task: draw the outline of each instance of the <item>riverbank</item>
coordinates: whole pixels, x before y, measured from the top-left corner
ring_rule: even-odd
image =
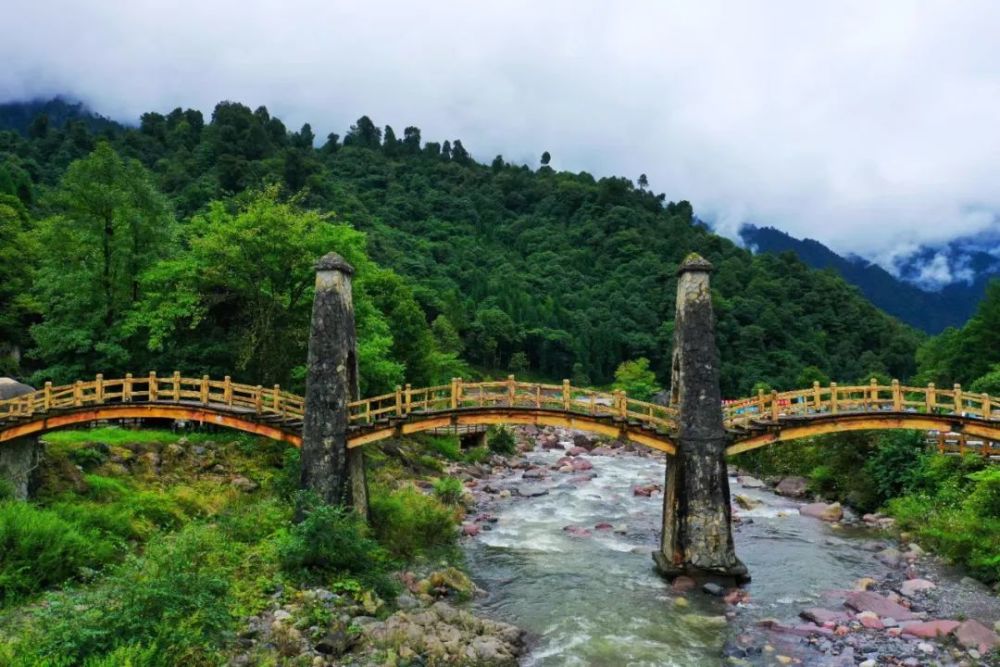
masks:
[[[487,592],[475,608],[493,618],[516,624],[527,632],[528,649],[524,665],[697,665],[721,663],[755,665],[989,664],[988,651],[996,640],[992,625],[1000,618],[1000,607],[989,589],[953,571],[915,544],[900,544],[870,516],[870,526],[841,509],[780,496],[753,478],[732,479],[737,549],[755,577],[745,588],[707,594],[682,580],[670,586],[653,572],[650,554],[657,542],[662,501],[663,457],[631,446],[607,446],[582,434],[553,430],[521,430],[522,455],[488,471],[459,471],[476,499],[476,513],[464,526],[466,552],[473,577]]]

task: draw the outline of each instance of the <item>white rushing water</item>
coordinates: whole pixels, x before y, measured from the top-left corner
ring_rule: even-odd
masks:
[[[499,521],[468,544],[467,553],[473,576],[490,595],[477,603],[481,612],[519,625],[531,635],[531,651],[523,663],[528,666],[573,665],[629,667],[717,665],[728,632],[723,601],[700,594],[688,595],[688,606],[675,605],[669,585],[654,571],[651,554],[658,542],[663,496],[637,497],[632,487],[663,482],[664,459],[627,456],[588,456],[596,476],[588,482],[572,482],[581,475],[551,472],[552,479],[539,483],[550,490],[545,496],[505,500],[492,510]],[[800,608],[820,598],[822,591],[846,586],[871,571],[871,563],[849,538],[842,538],[820,521],[798,516],[797,506],[764,490],[733,489],[764,501],[760,507],[739,514],[754,521],[736,531],[737,553],[752,570],[751,603],[741,614],[751,620],[761,617],[794,618]],[[536,450],[527,455],[531,463],[548,467],[565,452]],[[577,536],[564,529],[567,525],[590,531],[588,536]],[[613,525],[611,529],[594,528],[603,522]],[[537,479],[516,483],[538,485]]]

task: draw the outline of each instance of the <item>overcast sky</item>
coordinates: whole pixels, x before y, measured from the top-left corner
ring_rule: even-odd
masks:
[[[543,149],[552,152],[554,168],[636,178],[646,172],[653,190],[693,202],[696,212],[730,234],[744,221],[773,226],[882,261],[919,244],[1000,229],[1000,3],[991,1],[879,2],[682,2],[378,2],[211,0],[158,2],[7,0],[0,29],[0,101],[67,92],[108,116],[134,122],[141,112],[185,106],[209,111],[221,98],[267,107],[294,128],[309,120],[318,136],[343,131],[359,116],[367,113],[378,125],[419,125],[425,139],[459,138],[483,162],[497,154],[534,165]]]

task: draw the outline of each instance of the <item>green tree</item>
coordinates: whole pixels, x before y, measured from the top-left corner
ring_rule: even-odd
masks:
[[[35,345],[33,354],[45,363],[39,375],[62,382],[98,372],[124,373],[144,345],[131,337],[125,323],[141,296],[140,279],[143,269],[168,253],[173,232],[173,219],[165,199],[156,189],[146,171],[137,161],[122,159],[108,143],[100,143],[91,155],[70,165],[49,205],[56,214],[40,223],[36,233],[38,247],[43,249],[36,276],[34,292],[43,320],[31,329]]]
[[[657,383],[655,374],[649,367],[649,360],[641,357],[637,359],[623,362],[615,369],[613,388],[617,390],[625,391],[629,397],[642,401],[649,401],[660,389]]]

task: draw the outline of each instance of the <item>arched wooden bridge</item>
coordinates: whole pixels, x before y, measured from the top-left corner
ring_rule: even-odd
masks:
[[[502,381],[467,383],[455,378],[450,384],[424,388],[398,387],[394,392],[350,403],[349,447],[356,447],[393,437],[453,426],[504,424],[552,425],[630,440],[673,455],[676,450],[674,442],[677,414],[674,408],[632,399],[623,392],[600,392],[571,386],[568,380],[559,385],[519,382],[512,376]],[[305,400],[276,386],[267,388],[208,378],[187,378],[175,373],[165,377],[154,374],[107,380],[99,375],[94,380],[55,387],[48,383],[41,389],[0,403],[0,443],[73,425],[108,420],[160,418],[214,424],[300,445]],[[760,393],[756,397],[727,402],[723,409],[731,441],[726,453],[737,454],[773,443],[829,433],[875,429],[908,429],[958,433],[1000,442],[1000,401],[983,394],[969,394],[956,385],[951,389],[878,384],[874,379],[869,385],[840,386],[834,384],[787,392]]]

